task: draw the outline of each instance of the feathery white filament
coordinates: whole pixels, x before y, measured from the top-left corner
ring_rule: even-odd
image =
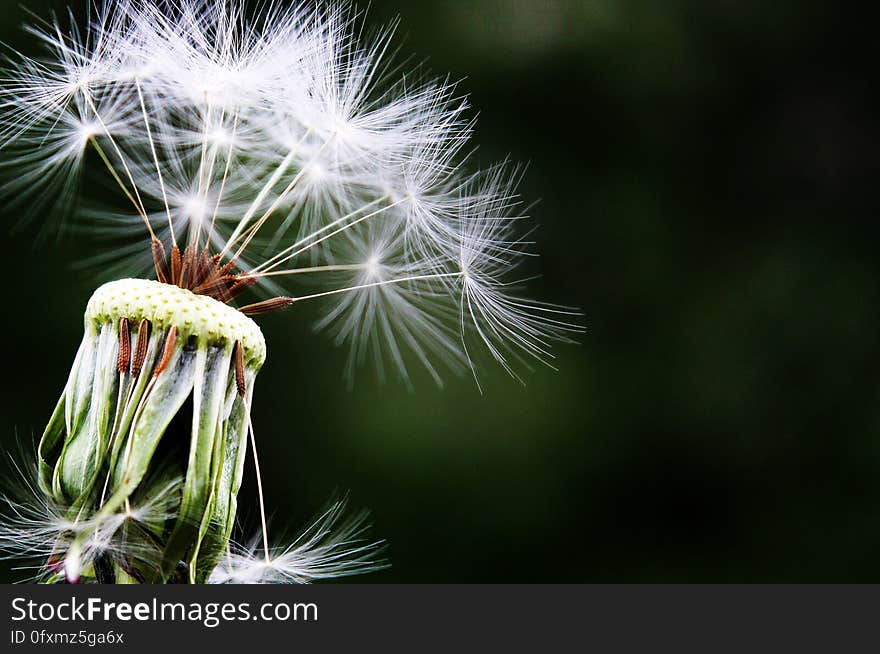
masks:
[[[276,291],[279,283],[295,300],[318,299],[336,303],[319,323],[351,346],[353,363],[379,347],[388,353],[406,381],[407,350],[441,384],[435,360],[476,369],[466,340],[475,335],[490,355],[515,377],[515,362],[524,356],[550,362],[549,344],[580,330],[567,309],[515,299],[509,279],[529,245],[514,233],[522,217],[516,188],[519,172],[502,164],[479,174],[465,173],[462,153],[474,126],[465,116],[467,104],[450,81],[423,79],[423,74],[399,76],[390,56],[393,25],[371,40],[363,37],[360,14],[345,0],[283,8],[277,4],[263,6],[249,19],[242,0],[120,0],[105,3],[85,31],[55,22],[29,28],[45,46],[45,57],[9,54],[10,67],[0,83],[0,146],[12,151],[9,164],[25,171],[8,188],[25,192],[48,182],[68,206],[91,144],[135,209],[135,216],[103,211],[89,214],[102,233],[142,240],[144,228],[169,245],[209,247]],[[296,282],[313,284],[303,290],[291,288]]]
[[[159,567],[162,553],[151,534],[155,526],[175,517],[174,508],[182,482],[178,479],[153,485],[149,492],[143,493],[139,502],[128,506],[125,511],[111,514],[104,517],[72,515],[69,507],[60,506],[47,499],[18,465],[14,464],[17,475],[18,488],[13,493],[0,496],[0,513],[4,514],[4,520],[0,522],[0,551],[7,557],[31,559],[41,581],[44,575],[63,572],[69,581],[76,581],[82,569],[91,564],[98,556],[121,561],[139,561],[150,566]]]
[[[384,542],[365,540],[364,536],[368,526],[366,512],[357,513],[350,517],[345,517],[347,498],[335,501],[289,546],[271,551],[268,557],[264,556],[258,538],[249,546],[234,545],[209,577],[209,583],[218,584],[228,583],[239,584],[290,583],[299,584],[380,570],[386,566],[380,558]]]

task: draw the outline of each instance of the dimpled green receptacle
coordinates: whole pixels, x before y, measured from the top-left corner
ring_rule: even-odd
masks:
[[[144,319],[150,320],[154,328],[165,329],[175,326],[182,337],[195,335],[211,343],[240,341],[244,349],[245,361],[261,366],[266,356],[265,340],[259,326],[251,319],[236,309],[204,295],[199,295],[177,286],[144,279],[124,279],[107,283],[97,289],[89,301],[85,313],[86,328],[92,327],[97,328],[108,322],[113,322],[125,317],[133,324]]]
[[[65,508],[72,525],[70,536],[58,544],[57,558],[68,580],[132,582],[204,581],[226,548],[233,528],[245,454],[250,405],[254,380],[266,356],[265,340],[258,326],[241,312],[216,300],[167,284],[149,280],[129,279],[103,284],[90,299],[85,314],[85,334],[63,394],[39,445],[39,485],[47,500]],[[191,398],[192,418],[188,443],[161,443],[169,425]],[[139,511],[139,507],[153,507],[161,494],[162,511]],[[113,545],[116,538],[126,542],[117,555]],[[241,369],[236,371],[236,348],[241,348]],[[169,460],[167,451],[178,453]]]

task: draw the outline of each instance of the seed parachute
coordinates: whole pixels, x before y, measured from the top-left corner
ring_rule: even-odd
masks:
[[[107,243],[95,259],[118,278],[96,290],[85,312],[85,334],[65,388],[39,446],[37,479],[27,482],[30,501],[6,497],[10,516],[1,539],[13,554],[38,553],[44,558],[35,575],[42,580],[117,582],[303,582],[381,568],[380,543],[364,540],[365,516],[343,517],[344,500],[336,501],[292,544],[275,548],[269,541],[260,485],[262,536],[251,546],[232,542],[243,465],[249,450],[259,479],[256,439],[250,417],[255,378],[266,356],[265,340],[253,317],[311,301],[321,304],[319,327],[350,348],[346,375],[370,358],[381,373],[388,364],[409,385],[411,366],[420,366],[441,386],[444,372],[470,371],[478,385],[482,359],[493,360],[516,379],[531,360],[552,364],[551,346],[580,332],[576,311],[518,296],[517,267],[532,252],[520,226],[526,218],[516,189],[521,170],[505,162],[480,170],[469,170],[467,150],[473,126],[466,99],[448,79],[433,79],[420,69],[405,73],[392,55],[394,24],[368,36],[357,11],[346,2],[308,3],[286,9],[275,3],[249,10],[240,2],[118,0],[97,8],[83,29],[74,17],[38,22],[27,29],[40,44],[40,55],[9,52],[0,84],[0,146],[9,175],[3,191],[46,226],[50,216],[75,221]],[[187,443],[163,437],[174,419],[187,413],[192,412]]]

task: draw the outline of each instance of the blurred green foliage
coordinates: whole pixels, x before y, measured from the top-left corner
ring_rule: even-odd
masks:
[[[542,200],[531,212],[540,226],[535,296],[584,308],[588,329],[581,346],[558,349],[559,372],[538,368],[523,388],[494,369],[481,397],[469,378],[452,379],[442,392],[418,378],[415,393],[363,371],[350,391],[342,378],[344,354],[311,330],[314,308],[265,318],[270,357],[258,383],[254,415],[276,527],[301,525],[337,488],[350,489],[353,503],[373,508],[376,534],[389,540],[392,569],[364,580],[417,582],[732,581],[880,581],[880,411],[873,403],[880,393],[880,290],[872,147],[879,132],[867,101],[874,75],[870,27],[822,2],[577,0],[439,0],[405,3],[372,0],[370,23],[402,15],[403,52],[427,58],[428,67],[462,81],[480,114],[478,164],[505,157],[529,162],[523,195]],[[36,243],[33,224],[4,238],[5,302],[2,330],[5,389],[0,396],[0,436],[7,445],[39,434],[60,392],[81,335],[81,312],[95,284],[94,272],[73,266],[94,247],[87,235],[69,234]],[[26,17],[14,2],[4,0],[0,39],[19,48],[34,46],[16,28]],[[240,505],[255,507],[253,482],[249,478]],[[28,6],[42,16],[48,2]],[[256,509],[242,516],[253,527]]]

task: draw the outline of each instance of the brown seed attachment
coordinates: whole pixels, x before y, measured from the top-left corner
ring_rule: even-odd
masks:
[[[150,328],[150,322],[146,319],[142,319],[139,326],[137,339],[132,364],[132,376],[137,377],[142,370],[146,355]]]
[[[161,241],[157,238],[153,237],[151,246],[154,263],[158,281],[164,283],[168,283],[169,274],[166,251]]]
[[[177,326],[172,326],[167,333],[161,358],[154,372],[154,376],[157,377],[166,369],[170,362],[177,338]]]
[[[279,296],[270,299],[240,307],[239,310],[243,313],[250,316],[254,315],[258,315],[274,311],[286,309],[294,303],[296,299],[286,296]]]
[[[246,391],[244,368],[244,350],[240,342],[236,341],[233,354],[237,391],[240,397],[244,398]]]
[[[172,247],[171,254],[170,277],[171,284],[180,285],[180,276],[182,265],[181,253],[179,248],[176,244]]]
[[[131,337],[128,318],[122,317],[119,324],[119,349],[117,363],[117,371],[121,374],[126,374],[129,368],[131,356]]]
[[[182,253],[178,245],[173,244],[168,257],[164,244],[155,236],[152,241],[152,252],[157,279],[160,283],[168,283],[188,290],[199,295],[205,295],[223,303],[229,303],[256,284],[261,277],[237,270],[238,262],[235,256],[225,261],[222,253],[212,254],[207,244],[201,251],[196,245],[190,244]],[[272,299],[247,305],[240,310],[249,315],[256,315],[286,308],[295,300],[285,297],[277,297]]]

